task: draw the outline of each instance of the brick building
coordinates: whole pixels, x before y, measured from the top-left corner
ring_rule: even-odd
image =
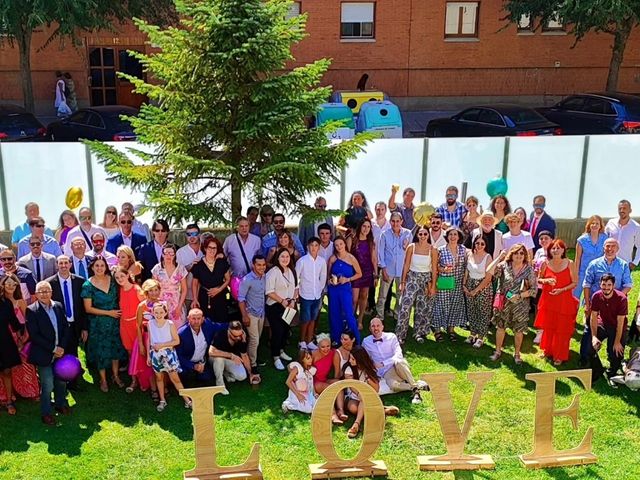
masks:
[[[574,40],[557,22],[551,22],[541,31],[532,32],[527,26],[530,20],[523,17],[520,26],[505,24],[502,0],[459,1],[433,0],[300,0],[293,5],[291,14],[306,12],[308,37],[293,49],[297,65],[322,57],[330,57],[334,61],[324,80],[336,89],[354,89],[362,73],[369,73],[368,88],[381,89],[405,107],[418,107],[491,98],[549,101],[563,95],[579,91],[602,90],[605,86],[613,37],[605,34],[591,34],[573,48]],[[108,31],[84,36],[82,46],[61,48],[55,43],[43,51],[34,50],[45,41],[46,32],[35,34],[32,60],[36,102],[39,111],[52,110],[55,70],[69,71],[73,75],[81,103],[137,103],[140,99],[131,96],[129,84],[114,77],[115,69],[135,70],[136,65],[126,57],[125,49],[146,49],[143,36],[132,26],[124,26],[116,36]],[[21,101],[17,53],[6,45],[0,49],[0,81],[4,87],[0,93],[0,100]],[[630,39],[620,76],[619,91],[640,92],[640,33],[636,31]]]

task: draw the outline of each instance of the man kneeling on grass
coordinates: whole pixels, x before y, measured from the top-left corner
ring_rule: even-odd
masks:
[[[260,382],[259,375],[251,373],[251,365],[249,357],[247,353],[247,336],[240,321],[233,321],[228,324],[228,329],[219,331],[215,334],[209,351],[217,386],[222,386],[226,389],[222,393],[225,395],[229,394],[224,381],[230,382],[243,381],[249,376],[250,383],[254,384]]]

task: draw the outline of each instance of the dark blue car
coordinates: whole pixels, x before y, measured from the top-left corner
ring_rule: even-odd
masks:
[[[40,141],[44,139],[47,133],[45,128],[32,114],[27,112],[24,108],[14,105],[0,105],[0,141],[4,142],[9,141]]]
[[[138,116],[138,110],[133,107],[112,105],[113,106],[101,106],[81,109],[64,119],[48,124],[48,133],[51,141],[76,141],[80,139],[107,141],[134,141],[136,137],[130,122],[121,118],[123,116]]]
[[[610,92],[581,94],[569,96],[551,108],[539,108],[539,112],[551,121],[560,125],[565,134],[583,135],[588,134],[607,134],[640,133],[640,96]]]

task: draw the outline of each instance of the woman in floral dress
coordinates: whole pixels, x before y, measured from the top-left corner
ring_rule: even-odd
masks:
[[[166,244],[163,248],[161,261],[151,270],[152,278],[160,282],[161,290],[161,300],[167,303],[169,310],[169,317],[178,330],[185,322],[184,304],[187,292],[187,279],[188,273],[185,267],[177,263],[176,256],[177,251],[175,245],[171,244]]]

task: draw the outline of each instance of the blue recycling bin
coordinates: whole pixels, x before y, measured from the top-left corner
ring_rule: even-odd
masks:
[[[403,138],[402,118],[398,106],[390,101],[371,101],[363,104],[360,110],[356,124],[356,132],[362,132],[369,131],[381,133],[383,138]]]
[[[343,121],[344,125],[328,135],[330,139],[349,139],[355,137],[355,124],[352,111],[349,107],[341,103],[326,103],[320,106],[322,107],[316,116],[316,125],[320,126],[332,121]]]

